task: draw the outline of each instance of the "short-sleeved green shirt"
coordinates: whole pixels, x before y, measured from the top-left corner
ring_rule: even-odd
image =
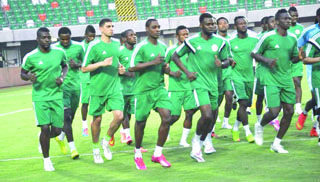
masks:
[[[119,60],[120,62],[125,68],[127,72],[130,66],[130,62],[134,49],[132,50],[127,49],[126,46],[122,46],[120,47]],[[124,95],[133,95],[133,88],[135,80],[136,79],[132,77],[128,77],[123,75],[121,76],[120,76],[122,87],[123,96]]]
[[[101,38],[97,38],[97,39],[90,43],[84,59],[83,67],[89,66],[87,65],[92,64],[103,61],[107,58],[113,57],[112,65],[103,67],[100,67],[94,71],[90,72],[90,95],[97,96],[105,96],[116,91],[120,91],[121,89],[120,79],[118,75],[119,56],[119,52],[120,42],[114,39],[111,39],[111,42],[107,43],[103,42]]]
[[[185,73],[179,69],[179,67],[172,61],[171,57],[178,47],[178,44],[176,44],[168,48],[165,57],[165,62],[168,63],[169,63],[170,69],[171,71],[175,72],[179,70],[182,72],[180,73],[182,73],[180,78],[175,78],[171,76],[169,78],[169,84],[168,91],[180,91],[191,90],[191,87],[190,82]],[[187,60],[188,56],[187,54],[180,58],[180,59],[182,63],[186,68],[187,66]]]
[[[197,72],[197,79],[191,82],[192,89],[201,88],[210,91],[210,92],[218,94],[218,81],[217,79],[218,69],[215,64],[215,54],[222,60],[227,59],[228,55],[228,51],[226,48],[226,41],[220,36],[213,34],[210,39],[206,40],[201,37],[201,31],[195,35],[185,40],[185,42],[177,48],[176,53],[181,57],[189,53],[188,62],[188,67],[189,71],[193,72]]]
[[[33,101],[49,101],[63,98],[62,91],[61,87],[57,86],[56,82],[56,78],[60,77],[62,69],[60,66],[66,64],[66,57],[65,53],[62,49],[51,46],[50,52],[46,53],[41,52],[38,48],[30,52],[24,56],[23,61],[22,68],[28,71],[36,74],[37,80],[33,83],[32,98]]]
[[[71,41],[70,46],[66,47],[66,48],[61,45],[60,42],[57,42],[54,46],[62,49],[65,51],[67,58],[67,63],[69,67],[68,72],[65,79],[63,84],[63,88],[70,91],[76,90],[80,90],[80,77],[79,73],[80,71],[78,68],[76,69],[71,68],[69,65],[70,59],[72,59],[77,63],[81,63],[83,59],[84,55],[84,50],[82,45],[81,44],[81,43],[75,41]]]
[[[307,57],[313,57],[311,58],[320,57],[320,31],[317,33],[309,39],[306,50],[306,53]],[[315,88],[320,88],[320,62],[313,64],[312,65],[312,87]]]
[[[269,32],[265,34],[259,41],[253,51],[254,53],[258,53],[267,58],[273,59],[277,59],[277,63],[275,67],[271,68],[266,63],[261,63],[260,80],[262,85],[268,85],[280,87],[289,87],[293,86],[293,83],[291,75],[291,60],[293,56],[298,56],[297,40],[295,35],[288,32],[286,36],[282,36],[277,33],[277,29]]]
[[[135,80],[134,89],[134,94],[138,94],[164,86],[164,79],[163,64],[161,64],[157,65],[151,66],[141,71],[135,72],[136,82]],[[137,45],[133,53],[130,63],[130,67],[133,67],[138,64],[141,63],[151,62],[152,61],[159,55],[164,57],[167,47],[165,44],[160,41],[157,42],[157,46],[149,42],[147,38]]]
[[[89,72],[87,73],[80,72],[80,76],[82,84],[83,83],[90,83],[90,74]],[[84,50],[84,52],[85,54],[87,50],[90,43],[91,42],[87,43],[86,44],[86,40],[83,40],[81,43],[82,46]]]
[[[235,37],[230,40],[230,44],[232,53],[233,54],[233,58],[236,62],[236,64],[232,71],[232,80],[242,81],[247,82],[253,82],[254,80],[253,65],[253,58],[251,57],[251,53],[255,47],[258,41],[258,38],[247,35],[247,37],[243,38],[239,38],[237,34]]]
[[[296,35],[297,39],[299,39],[302,34],[303,30],[304,30],[304,26],[298,23],[297,22],[295,26],[290,26],[289,30],[288,28],[288,32],[289,32]]]

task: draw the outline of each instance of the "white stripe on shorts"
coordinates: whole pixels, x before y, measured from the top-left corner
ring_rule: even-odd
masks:
[[[193,91],[193,92],[196,103],[197,107],[201,106],[200,105],[198,97],[196,90],[195,88]]]
[[[315,88],[316,93],[317,105],[316,107],[318,108],[316,109],[320,108],[320,99],[319,92],[319,88]]]
[[[36,102],[31,102],[33,103],[33,107],[35,116],[36,125],[38,126],[39,124],[36,112],[35,103]]]
[[[231,84],[233,88],[234,93],[236,97],[237,102],[239,98],[237,93],[235,87],[233,80],[231,80]]]
[[[264,86],[264,94],[266,102],[266,106],[268,109],[268,101],[266,91],[266,86]]]

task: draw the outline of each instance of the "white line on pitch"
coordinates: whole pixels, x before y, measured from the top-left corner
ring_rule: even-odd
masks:
[[[40,157],[28,157],[22,158],[4,159],[0,159],[0,162],[18,161],[23,160],[41,159],[43,158],[43,157],[38,156]],[[303,138],[299,139],[294,139],[282,140],[285,142],[304,141],[316,140],[318,138]],[[232,143],[216,144],[214,146],[234,145],[235,143],[236,145],[243,144],[248,144],[248,142],[236,142],[238,143],[233,142]],[[172,150],[186,148],[192,148],[190,147],[186,147],[178,146],[176,147],[165,147],[162,149],[167,150]],[[120,151],[112,152],[113,154],[122,153],[132,153],[133,155],[133,150],[127,150],[123,151]],[[50,156],[50,158],[59,158],[66,157],[66,155],[60,155],[56,156]],[[81,154],[81,156],[92,156],[92,153],[87,153],[85,154]],[[264,143],[271,143],[274,141],[264,141]],[[150,151],[152,151],[155,149],[151,148],[146,150]]]
[[[28,95],[32,93],[31,91],[29,92],[18,93],[5,95],[6,94],[1,95],[0,98],[5,97],[15,96]]]
[[[32,110],[32,108],[28,108],[26,109],[22,109],[10,112],[6,113],[0,113],[0,117],[13,114],[21,112],[28,111]]]

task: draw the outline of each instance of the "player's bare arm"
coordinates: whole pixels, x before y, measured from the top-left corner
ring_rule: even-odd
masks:
[[[90,72],[94,71],[100,67],[104,67],[112,65],[112,63],[113,57],[108,57],[110,58],[107,58],[103,61],[92,64],[87,65],[89,66],[83,67],[81,69],[83,73]]]

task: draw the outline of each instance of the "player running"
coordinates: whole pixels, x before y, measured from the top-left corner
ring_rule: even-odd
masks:
[[[126,70],[125,74],[124,74],[120,77],[122,86],[123,88],[122,93],[124,97],[124,118],[122,122],[123,129],[121,131],[120,129],[121,137],[121,142],[123,143],[127,143],[129,146],[132,142],[132,139],[130,133],[130,126],[129,122],[131,118],[131,115],[134,114],[134,97],[133,90],[135,79],[135,74],[132,72],[127,71],[130,67],[130,62],[134,49],[136,42],[137,37],[135,32],[131,29],[128,29],[121,34],[123,34],[123,38],[124,44],[120,48],[120,54],[119,59],[120,63],[124,66]]]
[[[75,146],[72,127],[73,120],[77,109],[79,104],[80,96],[80,82],[79,69],[81,65],[84,55],[84,50],[82,46],[79,42],[73,41],[71,39],[71,33],[70,29],[66,27],[61,27],[58,32],[59,40],[54,46],[55,46],[64,50],[66,54],[67,58],[67,62],[69,69],[68,73],[66,77],[62,86],[63,90],[64,112],[64,123],[63,130],[60,135],[55,139],[59,143],[62,153],[66,154],[67,150],[64,144],[64,137],[66,136],[70,148],[71,154],[71,158],[75,159],[79,158],[79,154]]]
[[[107,110],[112,112],[113,118],[107,133],[104,137],[101,143],[104,151],[104,155],[107,160],[112,160],[112,154],[109,147],[114,145],[114,134],[118,129],[123,119],[123,113],[124,105],[123,96],[121,90],[120,79],[118,74],[123,74],[125,71],[124,67],[119,63],[119,49],[120,45],[119,41],[111,38],[113,35],[113,27],[112,20],[106,18],[99,21],[99,28],[101,32],[101,38],[97,39],[90,43],[86,53],[82,67],[82,72],[90,72],[90,101],[89,114],[93,116],[93,121],[91,125],[91,129],[93,146],[93,157],[95,163],[102,163],[104,162],[100,154],[99,144],[99,140],[102,117],[102,114]]]
[[[177,65],[173,62],[171,58],[173,54],[176,50],[184,41],[184,40],[188,38],[189,32],[186,26],[181,25],[176,28],[176,36],[178,43],[167,49],[165,57],[165,62],[169,64],[171,71],[169,75],[169,85],[168,89],[169,93],[169,97],[172,105],[171,112],[172,117],[171,124],[172,125],[180,118],[182,105],[185,112],[185,119],[183,125],[183,129],[181,138],[179,144],[184,147],[188,147],[190,146],[187,141],[188,136],[192,125],[192,118],[194,114],[197,110],[197,106],[192,91],[190,83],[185,73],[181,73],[181,72]],[[180,58],[184,66],[187,66],[188,55],[187,54]]]
[[[215,124],[218,106],[218,66],[227,67],[230,62],[228,59],[228,52],[226,48],[226,40],[212,33],[216,22],[212,15],[208,13],[201,14],[199,19],[201,31],[195,35],[185,40],[185,42],[177,48],[176,52],[173,54],[172,59],[177,65],[187,76],[191,83],[191,87],[193,90],[194,96],[201,112],[201,117],[198,122],[196,132],[192,142],[192,150],[190,156],[198,162],[206,162],[203,158],[201,149],[204,141],[206,140],[205,153],[209,154],[215,152],[211,139],[211,131]],[[188,54],[188,69],[184,66],[179,58],[184,56],[184,55]],[[223,62],[219,61],[223,59]]]
[[[81,84],[80,82],[81,94],[81,101],[82,105],[81,109],[82,123],[82,135],[84,136],[88,136],[88,129],[87,116],[89,103],[89,99],[90,77],[90,73],[86,73],[80,72],[80,76]],[[95,39],[96,33],[96,32],[93,26],[92,25],[88,25],[85,30],[85,34],[84,39],[81,43],[85,52],[87,51],[90,42],[91,42]]]
[[[51,46],[51,37],[49,29],[42,27],[37,30],[37,36],[38,48],[37,48],[30,52],[24,57],[21,72],[21,79],[27,81],[31,81],[33,86],[32,95],[33,106],[35,113],[36,125],[41,128],[40,138],[39,139],[42,151],[44,163],[44,171],[55,171],[49,156],[50,139],[59,135],[63,127],[63,94],[61,86],[68,72],[68,67],[66,63],[66,56],[63,50]]]
[[[235,37],[230,39],[231,50],[233,54],[233,58],[237,63],[232,71],[231,83],[233,87],[235,94],[240,106],[237,112],[237,118],[232,130],[233,141],[240,142],[239,130],[239,126],[242,121],[245,132],[247,141],[251,143],[254,142],[254,138],[249,128],[248,119],[248,114],[246,111],[246,109],[252,97],[254,82],[253,64],[253,60],[250,54],[255,47],[258,41],[257,37],[251,37],[247,32],[247,21],[244,16],[237,16],[234,21],[237,34]]]
[[[276,29],[265,34],[259,41],[252,54],[253,57],[259,62],[261,62],[261,71],[265,72],[261,76],[261,83],[264,87],[264,89],[266,100],[269,110],[263,117],[261,123],[255,123],[255,142],[259,145],[263,145],[263,127],[278,116],[279,112],[283,107],[283,116],[281,120],[280,128],[270,149],[272,151],[280,153],[288,153],[280,143],[283,137],[289,128],[293,114],[293,104],[295,104],[295,98],[296,98],[294,86],[291,77],[287,76],[291,74],[291,69],[287,69],[291,62],[295,63],[299,61],[297,42],[296,36],[286,31],[290,28],[291,19],[286,9],[279,9],[276,14],[276,19],[277,27]]]
[[[299,62],[295,64],[292,64],[291,68],[292,70],[292,75],[295,87],[296,93],[296,102],[295,107],[296,105],[295,111],[298,115],[302,113],[301,102],[302,95],[301,82],[303,74],[303,62]],[[289,29],[287,30],[291,33],[296,35],[297,39],[299,39],[304,28],[302,24],[297,23],[299,17],[297,9],[293,6],[294,7],[290,7],[288,11],[290,16],[291,16],[291,25]]]
[[[149,116],[151,109],[155,109],[159,114],[161,118],[161,122],[158,134],[158,138],[154,153],[151,159],[153,162],[158,163],[164,167],[170,167],[171,165],[162,153],[163,146],[165,142],[169,132],[171,117],[170,111],[171,107],[171,103],[169,99],[167,90],[164,87],[164,67],[165,69],[164,59],[165,53],[167,48],[165,44],[158,40],[160,33],[160,25],[156,19],[148,19],[145,25],[147,34],[147,38],[138,44],[135,49],[131,59],[129,71],[135,72],[136,79],[134,84],[135,104],[135,115],[136,119],[135,130],[135,139],[136,145],[134,159],[137,170],[146,170],[146,166],[143,160],[141,152],[141,145],[144,134],[144,130],[148,116]]]

